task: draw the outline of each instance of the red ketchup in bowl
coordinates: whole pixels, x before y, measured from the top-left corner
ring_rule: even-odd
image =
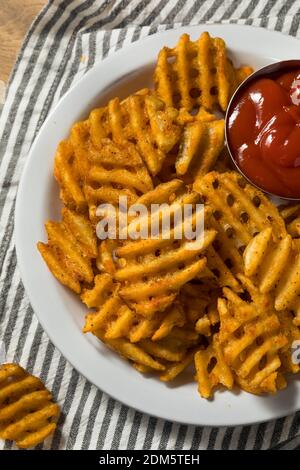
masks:
[[[273,75],[258,77],[249,83],[249,86],[241,89],[231,103],[227,120],[227,139],[230,151],[237,165],[245,176],[260,188],[275,195],[290,198],[300,198],[300,68],[294,70],[277,72]]]

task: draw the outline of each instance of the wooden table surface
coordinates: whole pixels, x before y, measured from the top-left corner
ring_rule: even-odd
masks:
[[[5,83],[8,79],[10,73],[25,35],[34,18],[46,3],[46,0],[0,0],[0,81]]]

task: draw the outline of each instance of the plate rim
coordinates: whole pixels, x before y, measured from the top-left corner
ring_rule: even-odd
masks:
[[[90,376],[90,371],[83,371],[80,365],[73,361],[71,354],[62,345],[57,343],[56,339],[51,332],[49,333],[45,320],[40,313],[35,297],[30,285],[25,265],[24,253],[22,251],[22,219],[21,215],[23,203],[22,198],[26,191],[26,183],[31,164],[36,150],[45,130],[68,101],[79,89],[84,81],[87,82],[92,75],[105,64],[109,67],[109,63],[115,61],[117,57],[139,48],[148,42],[152,42],[155,37],[166,37],[172,33],[178,36],[184,32],[190,33],[198,31],[200,33],[205,30],[209,31],[212,35],[214,29],[225,28],[232,28],[239,32],[249,30],[255,34],[256,31],[269,37],[269,34],[295,42],[299,47],[299,40],[296,38],[277,31],[268,30],[261,27],[228,23],[215,23],[213,24],[204,24],[187,26],[161,31],[143,38],[126,46],[97,63],[72,86],[51,110],[41,127],[31,147],[28,155],[23,167],[17,193],[14,217],[15,225],[15,244],[16,248],[17,262],[23,284],[33,310],[48,337],[62,355],[81,375],[87,379],[99,389],[104,392],[117,401],[126,405],[145,414],[170,421],[182,423],[189,425],[199,426],[230,427],[241,425],[247,425],[260,423],[287,416],[286,412],[269,414],[270,416],[259,419],[255,418],[246,420],[240,419],[234,419],[234,414],[232,417],[232,423],[224,422],[219,415],[217,419],[209,420],[189,419],[185,421],[169,415],[167,411],[164,415],[153,412],[134,403],[134,398],[130,399],[123,399],[118,393],[111,390],[104,381],[100,386],[94,377]],[[297,406],[290,410],[290,414],[300,409],[300,401]],[[98,93],[104,92],[107,87],[99,88]],[[195,385],[195,393],[197,394],[196,383]],[[229,391],[224,393],[233,393]],[[199,396],[199,400],[203,400]]]

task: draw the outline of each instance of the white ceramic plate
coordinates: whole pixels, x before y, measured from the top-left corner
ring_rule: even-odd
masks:
[[[232,25],[202,25],[163,32],[149,37],[122,50],[98,64],[77,83],[63,98],[52,112],[42,127],[28,157],[19,189],[16,207],[16,244],[18,260],[23,281],[33,307],[43,327],[55,345],[77,370],[98,387],[120,401],[139,410],[168,420],[197,425],[237,425],[262,421],[290,414],[300,408],[300,385],[292,380],[287,389],[272,397],[256,397],[248,393],[217,392],[214,401],[206,401],[198,396],[196,383],[180,377],[175,385],[167,385],[154,378],[145,378],[134,370],[131,366],[105,347],[91,335],[83,335],[81,330],[86,309],[75,295],[59,284],[49,271],[36,248],[37,241],[45,239],[44,224],[45,220],[59,217],[60,206],[57,186],[53,177],[53,159],[58,142],[67,136],[72,123],[86,116],[90,109],[104,103],[113,96],[124,97],[134,91],[151,84],[151,76],[157,53],[163,45],[174,46],[182,32],[188,32],[194,40],[206,29],[214,36],[220,36],[226,41],[235,64],[251,64],[255,69],[275,61],[299,58],[299,43],[296,39],[277,33],[254,27]]]

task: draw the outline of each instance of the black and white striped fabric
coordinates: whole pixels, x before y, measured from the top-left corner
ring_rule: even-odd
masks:
[[[259,425],[231,428],[203,428],[176,424],[144,415],[117,402],[93,386],[77,373],[52,344],[38,322],[26,297],[17,266],[14,244],[14,207],[17,189],[23,166],[34,138],[50,110],[65,92],[97,62],[122,47],[142,37],[167,28],[206,22],[232,22],[251,24],[281,31],[294,36],[298,35],[300,16],[300,0],[141,0],[50,0],[32,25],[20,52],[9,83],[0,121],[1,164],[0,169],[0,258],[1,273],[0,282],[0,341],[4,342],[7,353],[7,360],[17,362],[45,381],[63,408],[56,434],[39,448],[48,449],[239,449],[298,448],[300,441],[297,437],[300,432],[300,414]],[[10,444],[0,442],[0,449],[15,448]]]

